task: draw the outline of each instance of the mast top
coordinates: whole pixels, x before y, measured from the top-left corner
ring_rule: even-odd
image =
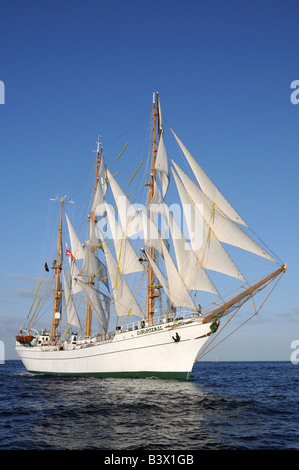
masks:
[[[100,139],[104,137],[99,134],[98,137],[98,139],[96,143],[97,145],[97,150],[91,150],[94,152],[99,153],[100,146],[101,142]]]
[[[158,92],[153,92],[153,104],[156,104],[156,96],[157,98],[158,100],[159,94]]]
[[[50,200],[59,202],[68,203],[74,203],[74,201],[70,200],[67,195],[66,195],[59,197],[60,196],[56,196],[55,198],[50,198]]]

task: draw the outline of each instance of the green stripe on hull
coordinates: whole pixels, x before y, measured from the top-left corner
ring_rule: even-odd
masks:
[[[155,377],[165,379],[190,380],[190,372],[155,372],[149,371],[127,372],[101,372],[79,373],[63,373],[49,372],[31,371],[27,371],[34,374],[52,375],[61,376],[88,377],[109,378],[138,378]]]

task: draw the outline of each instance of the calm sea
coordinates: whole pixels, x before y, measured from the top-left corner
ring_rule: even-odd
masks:
[[[155,379],[124,379],[62,378],[28,374],[20,361],[6,361],[5,365],[0,365],[0,450],[113,450],[118,451],[157,450],[165,452],[171,450],[190,451],[210,449],[217,450],[299,450],[299,366],[288,362],[204,362],[196,364],[190,382]]]

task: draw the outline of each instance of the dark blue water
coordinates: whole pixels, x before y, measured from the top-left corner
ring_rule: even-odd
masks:
[[[190,382],[154,379],[119,379],[63,378],[30,375],[19,361],[8,361],[0,367],[0,449],[55,450],[77,449],[86,450],[186,450],[222,449],[275,450],[299,450],[299,366],[286,362],[222,362],[212,363],[204,362],[196,364]]]

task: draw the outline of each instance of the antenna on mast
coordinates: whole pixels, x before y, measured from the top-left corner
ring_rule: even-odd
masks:
[[[96,143],[97,145],[97,150],[91,150],[94,152],[99,153],[99,150],[101,142],[100,139],[101,139],[104,137],[99,134],[98,137],[98,139]]]
[[[74,203],[74,201],[70,200],[67,195],[63,195],[65,196],[57,196],[54,198],[50,198],[50,200],[63,203]]]

